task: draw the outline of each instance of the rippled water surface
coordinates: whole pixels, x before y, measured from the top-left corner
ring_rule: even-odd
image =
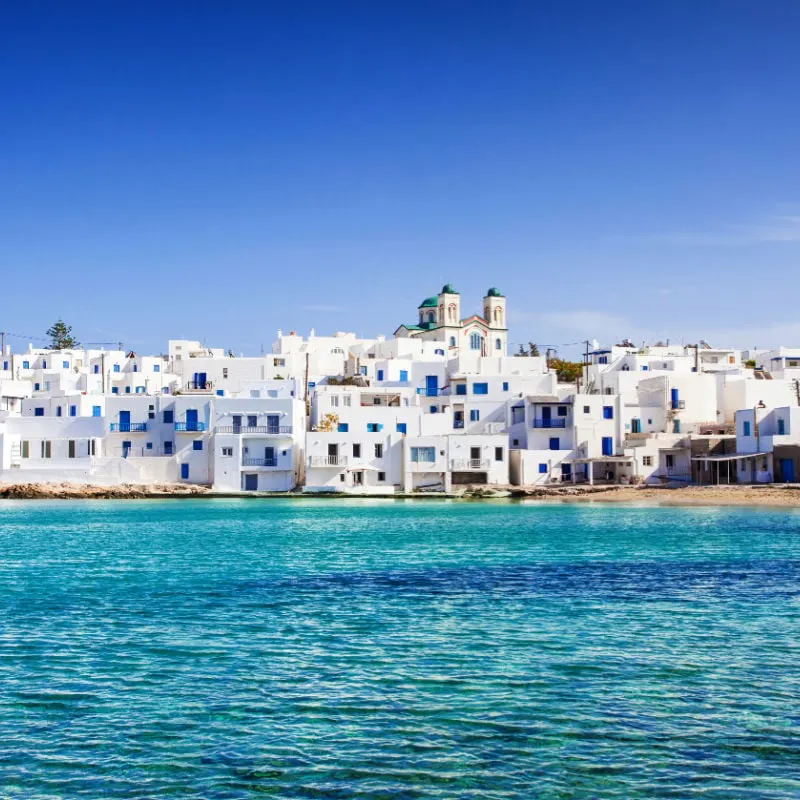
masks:
[[[800,514],[786,511],[562,506],[373,501],[180,501],[159,502],[0,503],[0,797],[7,798],[725,798],[800,798]]]

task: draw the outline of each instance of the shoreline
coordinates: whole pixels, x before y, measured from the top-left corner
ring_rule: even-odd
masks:
[[[551,487],[467,488],[463,491],[446,494],[441,492],[369,494],[285,492],[281,493],[233,492],[215,492],[207,487],[182,484],[160,484],[146,485],[124,484],[112,486],[63,483],[26,483],[0,484],[0,500],[97,500],[208,499],[239,499],[256,500],[289,499],[370,500],[451,500],[474,501],[499,500],[548,504],[626,504],[660,506],[741,506],[787,508],[800,508],[800,486],[779,484],[749,485],[660,487],[604,486],[584,487]]]

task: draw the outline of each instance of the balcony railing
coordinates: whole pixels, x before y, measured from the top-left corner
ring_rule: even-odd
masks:
[[[212,389],[212,381],[191,381],[186,384],[186,389],[190,391],[207,391]]]
[[[309,467],[336,467],[346,465],[348,460],[346,456],[326,455],[328,456],[309,456]]]
[[[260,458],[242,457],[242,465],[245,466],[273,467],[277,466],[277,457],[267,458]]]
[[[535,418],[533,421],[533,428],[552,429],[562,429],[566,428],[566,419],[562,418]]]
[[[119,432],[123,433],[134,432],[145,432],[147,429],[147,422],[128,422],[126,423],[110,423],[110,432]]]
[[[456,429],[462,429],[465,427],[465,423],[463,419],[454,419],[453,424],[453,428]]]
[[[416,394],[422,396],[431,397],[442,396],[449,393],[444,387],[433,388],[425,387],[420,387],[416,389]]]
[[[215,426],[215,433],[222,434],[256,434],[279,435],[288,435],[292,434],[293,426],[281,425],[258,425],[254,426],[242,425],[238,426],[234,425]]]
[[[488,471],[490,467],[490,461],[487,459],[461,459],[451,461],[451,469],[455,471],[469,471],[473,470],[478,471]]]
[[[199,422],[178,422],[174,423],[174,428],[176,432],[202,432],[206,430],[206,426],[205,422],[197,421]]]

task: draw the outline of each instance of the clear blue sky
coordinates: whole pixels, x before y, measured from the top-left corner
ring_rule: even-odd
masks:
[[[6,0],[0,13],[0,329],[38,335],[60,314],[84,342],[121,339],[141,350],[162,350],[168,337],[190,337],[253,354],[279,329],[389,333],[402,321],[413,321],[418,301],[450,280],[462,293],[465,314],[477,308],[487,286],[498,285],[509,297],[511,341],[570,342],[587,336],[684,339],[745,346],[800,342],[796,287],[800,252],[800,46],[800,4],[794,0],[719,0],[491,2],[394,1],[256,2],[46,2]]]

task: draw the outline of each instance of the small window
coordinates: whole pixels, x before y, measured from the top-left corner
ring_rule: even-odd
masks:
[[[47,363],[44,359],[42,362],[41,368],[43,369],[47,369]]]
[[[383,443],[375,443],[374,448],[375,458],[383,458]]]
[[[603,418],[608,420],[613,419],[613,406],[603,406]]]
[[[540,474],[546,474],[548,470],[547,465],[546,463],[539,463],[538,468],[539,475]]]
[[[113,386],[111,390],[111,393],[115,395],[119,394],[119,387],[115,386]]]
[[[591,410],[590,406],[586,405],[584,405],[583,409],[583,413],[586,414],[590,414]]]
[[[56,409],[56,417],[61,417],[62,415],[62,410],[61,406],[58,406]]]
[[[519,445],[519,439],[514,439],[512,440],[512,444],[514,447],[518,447]]]
[[[63,362],[62,360],[62,368],[65,369],[69,369],[69,361],[64,360]]]
[[[558,406],[557,409],[557,416],[562,417],[566,417],[567,415],[567,407],[565,406]]]
[[[495,447],[495,461],[502,462],[504,459],[503,447]]]
[[[665,458],[666,462],[666,465],[667,469],[672,469],[674,466],[674,456],[670,454],[667,454]]]
[[[332,407],[338,407],[339,405],[339,397],[336,395],[331,395],[329,399],[331,408]]]
[[[509,383],[506,381],[505,380],[502,384],[502,389],[505,393],[506,392],[509,390]]]
[[[25,458],[25,459],[29,458],[30,451],[29,442],[25,440],[21,442],[21,458]]]
[[[40,383],[36,382],[38,383],[34,383],[34,391],[39,391],[40,389]]]
[[[456,340],[455,336],[450,336],[449,341],[449,346],[451,347],[455,347],[456,345]]]
[[[153,367],[153,372],[158,373],[160,372],[160,365],[158,364],[154,364]]]
[[[744,421],[743,424],[743,435],[746,436],[750,436],[751,434],[751,425],[750,421]]]
[[[408,382],[408,371],[406,370],[400,370],[399,375],[399,381],[402,382]]]
[[[502,348],[502,340],[498,337],[495,341],[495,349],[497,350],[501,350]]]
[[[551,437],[549,440],[549,450],[560,450],[560,437]]]
[[[135,362],[132,366],[132,371],[134,372],[138,372],[138,366]]]
[[[113,367],[113,372],[115,373],[119,373],[120,371],[120,365],[118,364],[114,364]]]
[[[165,441],[164,444],[164,454],[167,455],[172,455],[173,451],[173,442],[171,441]]]
[[[194,440],[192,444],[193,444],[193,450],[196,451],[202,451],[203,449],[203,441],[201,440]]]
[[[372,432],[374,433],[382,431],[383,425],[378,423],[367,423],[367,432]]]
[[[778,435],[784,435],[785,433],[785,423],[784,419],[779,418],[777,421],[777,427]]]
[[[153,448],[153,443],[151,442],[147,442],[146,445],[146,449],[148,450],[152,450]]]
[[[101,406],[97,405],[93,405],[95,406],[92,406],[92,416],[94,417],[98,417],[102,416],[102,413]]]
[[[168,424],[173,424],[174,420],[174,409],[164,409],[163,412],[163,423]]]
[[[407,432],[407,423],[397,423],[396,426],[396,431],[399,433],[406,434]]]
[[[643,456],[642,461],[643,466],[650,467],[653,465],[653,457],[651,456]]]
[[[481,350],[481,338],[480,334],[476,333],[472,333],[469,338],[470,350]]]
[[[430,413],[433,414],[437,413],[438,409],[436,405],[431,405],[429,409]]]
[[[383,381],[384,379],[384,369],[380,369],[376,371],[376,380],[379,381]]]
[[[25,360],[23,360],[22,364],[22,368],[24,369],[28,369],[30,368],[30,364],[29,361]]]
[[[126,386],[125,388],[125,392],[126,394],[130,394],[131,392],[131,388],[130,386]]]
[[[344,482],[346,480],[346,476],[345,473],[341,473],[340,476],[340,482]]]
[[[222,375],[223,379],[227,379],[228,377],[228,369],[227,367],[223,367],[222,371]]]
[[[34,416],[39,417],[43,417],[45,409],[42,407],[36,407],[34,410]]]
[[[93,367],[93,373],[95,374],[99,374],[99,365],[95,364]]]
[[[488,394],[488,383],[482,382],[480,383],[473,383],[473,394],[480,395],[484,395]]]
[[[341,433],[348,432],[349,430],[349,424],[347,423],[338,423],[337,427],[337,431]]]
[[[353,458],[361,458],[361,443],[353,443],[352,448],[353,454]]]
[[[467,388],[466,384],[457,384],[455,388],[456,388],[456,395],[466,395],[467,393]]]
[[[155,412],[154,407],[153,405],[149,405],[148,410],[148,419],[154,419],[155,417]]]
[[[69,416],[71,417],[75,417],[77,412],[77,408],[76,405],[70,405],[69,408]]]
[[[76,458],[76,440],[68,440],[68,458]]]
[[[646,365],[642,365],[641,370],[644,371],[648,371],[649,367]]]
[[[480,411],[477,409],[471,409],[470,412],[470,421],[475,422],[480,420]]]
[[[43,440],[41,443],[41,458],[48,459],[52,457],[52,445],[51,441],[47,440]]]
[[[360,369],[360,374],[364,376],[365,376],[369,373],[368,372],[367,366],[361,366]]]
[[[232,457],[233,455],[233,447],[222,447],[221,450],[221,455],[224,457]]]
[[[436,455],[434,447],[411,447],[411,461],[417,463],[431,463],[435,462]]]
[[[378,472],[377,477],[377,481],[380,482],[385,482],[386,480],[386,473],[384,472]]]

